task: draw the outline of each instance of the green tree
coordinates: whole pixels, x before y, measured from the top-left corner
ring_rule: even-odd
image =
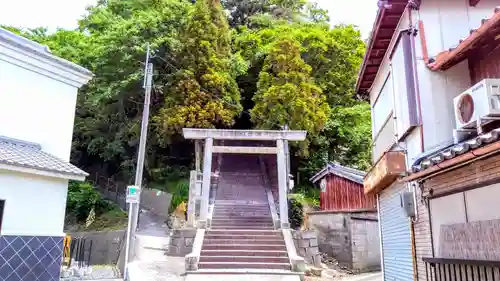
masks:
[[[270,9],[269,5],[269,1],[265,0],[222,0],[222,4],[224,8],[228,11],[228,18],[229,22],[232,27],[245,26],[249,23],[251,18],[256,15],[268,13]]]
[[[154,119],[158,124],[160,134],[165,135],[177,133],[184,127],[213,128],[224,128],[232,125],[235,117],[241,113],[240,96],[235,78],[239,71],[233,67],[233,62],[239,60],[232,55],[231,34],[225,15],[219,3],[208,0],[202,0],[197,2],[186,28],[181,37],[182,48],[178,56],[177,64],[178,69],[172,76],[171,89],[165,100],[165,106]]]
[[[180,49],[179,34],[185,27],[192,6],[188,1],[168,0],[108,0],[99,2],[96,6],[89,8],[88,15],[79,21],[79,31],[88,47],[81,50],[86,58],[85,62],[75,60],[94,72],[94,78],[78,97],[73,146],[73,161],[84,167],[90,167],[112,174],[120,173],[127,182],[133,177],[144,97],[142,88],[146,42],[149,42],[153,50],[164,49],[166,54],[157,54],[159,58],[170,56],[169,51]],[[159,147],[156,135],[150,133],[148,141],[148,150],[146,168],[146,174],[160,163],[167,164],[181,156],[184,150],[179,150],[175,153],[166,153]],[[163,105],[164,97],[163,88],[168,70],[158,63],[155,72],[155,86],[153,90],[151,102],[151,113],[155,115]]]
[[[257,92],[254,97],[255,106],[251,111],[252,117],[258,128],[271,129],[280,129],[276,126],[288,124],[290,129],[294,129],[307,130],[310,134],[315,135],[321,131],[324,125],[327,120],[330,109],[323,96],[321,88],[316,85],[311,75],[312,67],[306,64],[300,56],[300,44],[292,38],[283,38],[275,43],[265,60],[263,68],[259,76],[259,81],[257,87]]]

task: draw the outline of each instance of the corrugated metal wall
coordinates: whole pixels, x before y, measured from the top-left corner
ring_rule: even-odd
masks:
[[[497,49],[488,54],[485,54],[473,57],[469,59],[469,66],[472,85],[486,78],[500,78],[500,46]]]
[[[327,185],[325,192],[321,192],[320,197],[320,204],[321,210],[342,210],[365,209],[376,209],[376,202],[374,196],[370,195],[370,196],[365,195],[363,189],[363,185],[351,181],[334,175],[326,175]]]
[[[405,189],[405,185],[394,186],[387,189],[381,193],[379,198],[380,210],[380,221],[382,240],[382,253],[384,276],[384,281],[413,281],[413,267],[411,241],[410,226],[409,220],[405,215],[401,203],[400,195]]]

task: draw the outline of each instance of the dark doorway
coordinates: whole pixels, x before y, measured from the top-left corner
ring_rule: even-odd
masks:
[[[0,235],[2,231],[2,225],[4,210],[5,201],[4,200],[0,200]]]

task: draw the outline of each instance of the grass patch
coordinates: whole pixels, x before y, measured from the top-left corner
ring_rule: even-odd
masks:
[[[320,207],[320,190],[313,186],[301,185],[294,188],[294,193],[289,194],[289,198],[293,199],[299,202],[304,206],[307,206],[314,209],[319,209]]]

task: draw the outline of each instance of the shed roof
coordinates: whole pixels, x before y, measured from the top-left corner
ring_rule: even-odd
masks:
[[[363,185],[363,180],[366,174],[366,172],[355,169],[348,167],[343,166],[337,163],[329,163],[326,167],[312,177],[310,180],[314,183],[320,180],[327,175],[333,174],[338,176]]]
[[[76,179],[83,178],[88,175],[87,173],[73,165],[54,156],[42,151],[39,144],[32,143],[0,136],[0,164],[4,164],[24,168],[35,169],[35,170],[59,174],[67,176],[68,179]]]
[[[432,70],[445,70],[453,66],[467,58],[468,54],[472,51],[490,44],[495,48],[500,32],[500,5],[494,9],[493,14],[490,18],[486,18],[482,20],[478,28],[470,30],[470,34],[466,37],[460,40],[456,46],[438,54],[433,61],[428,63],[429,68]]]

